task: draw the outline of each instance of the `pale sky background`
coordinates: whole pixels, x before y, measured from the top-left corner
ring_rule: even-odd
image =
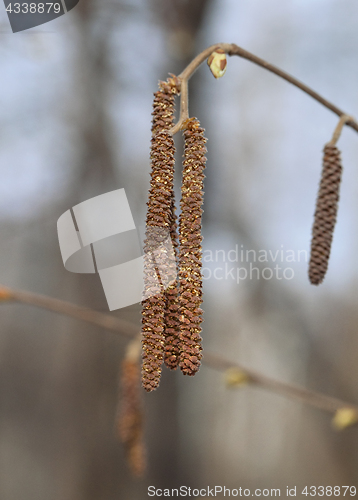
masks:
[[[203,124],[210,130],[208,174],[218,180],[215,199],[207,200],[220,211],[223,199],[229,199],[251,222],[265,249],[308,249],[314,205],[321,165],[321,150],[329,139],[338,120],[333,114],[295,88],[246,61],[230,58],[225,78],[216,82],[203,66],[198,72],[202,81],[202,99],[208,104]],[[76,114],[76,94],[82,91],[73,79],[71,67],[76,63],[76,54],[72,49],[76,35],[72,21],[74,11],[50,23],[22,33],[11,34],[5,11],[0,8],[0,63],[2,67],[0,78],[1,133],[0,142],[1,183],[0,188],[0,213],[3,218],[31,217],[45,210],[50,201],[61,197],[70,177],[75,137],[70,125]],[[233,41],[291,73],[351,114],[358,116],[358,66],[355,61],[358,43],[356,24],[358,4],[352,0],[341,2],[330,0],[310,2],[272,0],[268,2],[243,0],[222,0],[213,4],[200,40],[200,49],[217,41]],[[141,177],[144,197],[147,172],[141,167],[148,157],[151,96],[157,79],[166,76],[155,74],[156,59],[162,63],[164,38],[143,0],[129,4],[135,13],[130,22],[120,23],[113,40],[113,78],[108,89],[109,112],[118,130],[118,159],[128,166],[128,177],[119,179],[119,187],[124,187],[132,198],[131,180]],[[338,145],[343,151],[344,172],[338,220],[326,286],[336,290],[349,284],[357,272],[355,268],[358,178],[356,174],[358,138],[353,131],[346,128]],[[219,227],[205,237],[205,248],[233,248],[238,241],[232,241],[231,235]],[[254,166],[245,161],[245,136],[254,137]],[[306,283],[306,268],[298,265],[296,283]],[[171,60],[166,67],[171,71]]]

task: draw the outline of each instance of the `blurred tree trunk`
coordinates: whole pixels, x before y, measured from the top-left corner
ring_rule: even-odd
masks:
[[[3,319],[1,378],[0,394],[2,409],[0,426],[2,437],[0,457],[0,495],[3,500],[25,498],[29,500],[81,500],[116,499],[124,497],[143,498],[145,485],[133,483],[125,464],[122,447],[115,439],[114,424],[118,392],[117,381],[120,361],[125,345],[121,339],[107,332],[41,311],[9,304],[2,309]],[[105,21],[98,19],[99,3],[93,0],[82,0],[76,8],[77,60],[74,70],[75,104],[74,118],[76,146],[72,183],[60,206],[55,207],[49,223],[50,231],[44,231],[41,222],[19,240],[18,251],[8,258],[8,265],[21,271],[17,281],[19,287],[55,296],[96,309],[108,309],[98,275],[79,275],[66,272],[60,259],[56,231],[56,220],[65,210],[86,199],[121,187],[121,166],[117,165],[111,145],[115,133],[109,117],[108,88],[111,78],[109,61],[111,32],[115,24],[112,16],[104,16]],[[178,451],[180,446],[176,376],[166,373],[158,392],[145,397],[147,410],[147,438],[149,449],[149,466],[152,477],[157,484],[174,484],[177,477],[186,475],[186,464],[180,461]],[[190,35],[194,42],[207,1],[200,1],[194,6],[187,2],[184,9],[178,4],[170,14],[178,29],[192,25]],[[140,307],[134,306],[112,314],[122,315],[140,325]],[[155,6],[162,12],[169,12],[165,1]],[[9,229],[9,234],[22,232],[23,228],[19,225]],[[180,64],[180,68],[193,55],[192,50]],[[73,106],[70,99],[66,107]]]

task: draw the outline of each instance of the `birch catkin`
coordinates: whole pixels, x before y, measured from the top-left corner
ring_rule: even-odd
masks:
[[[178,292],[178,281],[176,279],[170,283],[165,292],[166,296],[165,321],[165,353],[164,362],[167,367],[171,369],[177,369],[179,362],[179,356],[180,352],[179,345],[179,330],[180,326],[179,317]],[[177,274],[177,264],[178,242],[177,225],[175,211],[174,190],[172,196],[171,212],[170,233],[174,254],[169,263],[171,275]]]
[[[139,361],[129,359],[125,359],[122,363],[120,384],[121,388],[121,394],[119,406],[119,417],[117,423],[117,429],[119,437],[125,447],[128,464],[134,476],[141,477],[145,473],[146,467],[146,454],[144,440],[144,434],[143,409],[140,390],[140,366]]]
[[[146,225],[146,238],[144,244],[144,299],[142,303],[142,344],[143,348],[142,381],[143,386],[148,392],[158,387],[161,374],[161,366],[164,358],[166,329],[165,322],[168,318],[167,308],[168,304],[168,295],[165,289],[165,276],[176,264],[170,254],[170,249],[162,244],[175,228],[175,221],[173,205],[174,154],[175,150],[173,138],[168,132],[173,123],[174,97],[178,90],[174,83],[170,82],[161,82],[159,91],[154,94],[151,149],[151,176]]]
[[[183,178],[182,185],[181,213],[179,223],[179,239],[180,243],[179,258],[179,305],[180,331],[179,335],[180,343],[180,368],[185,375],[193,375],[199,370],[202,356],[201,337],[202,310],[200,308],[202,301],[202,282],[201,269],[202,265],[201,232],[201,218],[202,214],[204,169],[206,162],[205,154],[207,150],[205,146],[204,130],[197,119],[191,119],[187,122],[184,134],[185,141]]]
[[[327,271],[334,229],[336,220],[342,171],[340,152],[337,147],[327,144],[324,149],[323,167],[321,175],[320,185],[317,199],[313,225],[309,269],[309,279],[312,284],[319,285],[323,280]]]

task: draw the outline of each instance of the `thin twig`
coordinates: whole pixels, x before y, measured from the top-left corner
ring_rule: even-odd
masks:
[[[246,368],[236,363],[209,352],[205,351],[205,355],[203,359],[203,363],[210,368],[223,372],[231,369],[235,369],[239,370],[245,374],[249,382],[271,392],[279,394],[290,399],[296,400],[326,412],[334,414],[340,409],[344,408],[348,408],[358,412],[358,406],[317,392],[311,391],[301,387],[286,383],[280,382]],[[11,301],[30,305],[61,314],[92,324],[130,338],[138,336],[138,327],[132,323],[115,318],[108,314],[98,312],[87,308],[76,306],[67,302],[41,295],[0,286],[0,299],[3,301]]]
[[[178,123],[180,123],[180,127],[182,126],[189,117],[189,98],[188,83],[188,79],[185,79],[181,81],[180,107],[180,119]]]
[[[306,404],[330,413],[334,413],[341,408],[351,408],[358,412],[358,405],[347,403],[339,399],[324,395],[320,393],[308,390],[302,387],[274,380],[266,376],[246,368],[239,364],[234,363],[215,354],[205,352],[205,356],[203,362],[211,368],[220,371],[226,371],[236,369],[245,374],[249,382],[270,391],[281,395],[288,398],[298,400]]]
[[[342,115],[335,129],[331,140],[327,145],[334,147],[338,141],[342,132],[343,128],[346,123],[352,119],[353,118],[348,115]]]
[[[6,300],[26,304],[44,309],[87,322],[108,330],[113,331],[127,337],[131,338],[138,333],[138,327],[131,322],[119,319],[111,315],[99,312],[83,307],[79,306],[57,299],[42,295],[24,291],[11,289],[6,287],[0,286],[0,300]]]
[[[238,56],[248,60],[277,75],[303,91],[309,95],[317,101],[340,117],[347,114],[306,85],[287,73],[273,65],[245,50],[235,44],[220,43],[211,46],[206,49],[193,59],[193,60],[178,77],[182,86],[187,86],[188,81],[197,68],[209,57],[212,52],[219,48],[230,56]],[[170,131],[172,135],[178,132],[189,115],[188,106],[188,95],[182,95],[180,109],[181,110],[179,119],[176,125]],[[358,132],[358,122],[351,117],[344,123]]]

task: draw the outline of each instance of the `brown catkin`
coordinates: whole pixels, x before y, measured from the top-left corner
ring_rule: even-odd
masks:
[[[176,269],[176,263],[172,256],[169,248],[162,244],[165,240],[175,229],[173,190],[174,172],[174,141],[169,131],[173,123],[174,97],[178,92],[178,88],[172,81],[160,83],[160,90],[154,94],[151,149],[151,176],[146,224],[146,238],[144,244],[144,299],[142,303],[142,344],[143,348],[142,381],[143,386],[148,392],[157,388],[159,384],[161,373],[161,366],[164,358],[166,338],[166,321],[170,321],[168,310],[171,304],[171,293],[165,291],[164,281],[169,272]]]
[[[180,326],[179,315],[178,290],[178,280],[176,279],[170,283],[165,292],[166,297],[165,322],[165,353],[164,362],[167,367],[171,369],[177,369],[179,362],[179,356],[180,352],[179,347],[179,330]],[[170,273],[177,275],[177,265],[178,243],[177,225],[176,220],[175,209],[174,190],[172,194],[171,214],[170,233],[172,246],[174,254],[170,260]]]
[[[179,320],[178,291],[178,282],[176,278],[169,284],[164,293],[166,301],[164,315],[164,327],[165,347],[164,362],[167,367],[171,369],[176,369],[179,362],[179,328],[180,324]],[[171,199],[169,228],[172,247],[174,254],[170,254],[170,256],[167,260],[168,272],[170,276],[177,275],[178,241],[176,210],[175,205],[174,184],[174,167],[172,172],[173,176],[171,180],[171,191],[170,195]],[[174,94],[179,94],[179,83],[175,76],[171,75],[174,77],[169,79],[167,83],[161,85],[166,91],[170,91]],[[173,106],[170,115],[171,121],[165,122],[165,126],[171,127],[173,118]],[[163,120],[161,120],[159,125],[163,125]],[[156,119],[155,123],[157,127],[158,122]],[[154,132],[154,124],[151,132]],[[170,88],[167,87],[170,83]]]
[[[337,147],[327,144],[324,149],[323,165],[318,195],[316,203],[312,233],[311,249],[309,267],[309,279],[312,284],[316,285],[321,284],[327,271],[334,229],[336,220],[342,171],[340,152]]]
[[[146,454],[144,442],[143,410],[140,389],[140,363],[132,360],[126,359],[122,363],[121,370],[120,385],[121,393],[119,403],[119,416],[117,422],[117,427],[118,435],[125,448],[128,464],[133,475],[137,477],[142,477],[146,469]]]
[[[185,375],[194,375],[199,370],[202,356],[201,337],[202,310],[200,308],[202,301],[202,280],[201,269],[202,265],[201,230],[201,220],[202,214],[204,169],[206,162],[205,154],[207,150],[205,146],[206,140],[204,136],[204,130],[196,118],[188,120],[184,134],[185,142],[182,186],[181,213],[179,223],[179,239],[180,243],[179,258],[179,306],[180,328],[179,338],[180,342],[180,368]]]

